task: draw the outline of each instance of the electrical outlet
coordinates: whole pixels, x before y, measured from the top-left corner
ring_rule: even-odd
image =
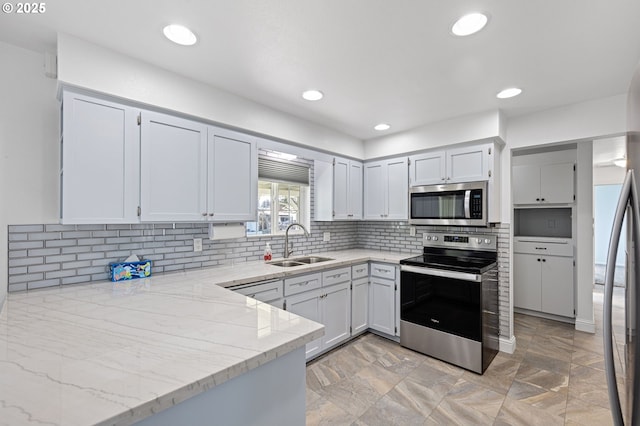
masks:
[[[202,250],[202,238],[194,238],[193,241],[193,251],[196,252],[201,252]]]
[[[330,240],[330,232],[324,232],[323,235],[323,242],[329,242]]]
[[[409,230],[410,236],[416,236],[416,227],[414,226],[410,226]]]

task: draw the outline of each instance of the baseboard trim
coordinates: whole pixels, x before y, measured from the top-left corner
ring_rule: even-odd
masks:
[[[575,324],[575,329],[578,331],[586,332],[588,333],[595,334],[596,328],[595,323],[596,322],[592,320],[588,320],[576,319]]]
[[[502,337],[499,338],[499,349],[502,353],[503,352],[510,354],[513,354],[516,348],[516,340],[515,336],[511,336],[510,338]]]

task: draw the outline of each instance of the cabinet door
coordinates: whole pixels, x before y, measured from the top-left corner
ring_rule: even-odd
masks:
[[[303,293],[286,298],[286,304],[287,310],[310,320],[320,323],[322,323],[320,306],[320,302],[322,293],[322,289],[319,289]],[[308,359],[321,351],[323,338],[322,337],[306,344],[306,358]]]
[[[323,288],[323,292],[321,300],[322,318],[322,322],[325,327],[325,334],[322,339],[322,350],[326,349],[336,345],[346,340],[350,337],[351,314],[351,304],[350,283],[342,283]]]
[[[315,221],[329,221],[333,220],[333,167],[332,163],[318,160],[314,160],[314,212]]]
[[[362,163],[354,161],[350,161],[349,164],[348,208],[347,218],[351,219],[362,219],[363,215],[363,167]]]
[[[396,159],[388,160],[386,165],[387,167],[386,198],[386,215],[385,219],[396,220],[408,220],[408,189],[407,158],[403,157]]]
[[[540,197],[540,167],[537,165],[519,165],[512,168],[512,188],[513,204],[538,204]]]
[[[352,335],[358,334],[366,330],[368,326],[369,284],[368,276],[363,278],[356,279],[352,281],[351,302],[351,329]]]
[[[61,159],[61,222],[67,224],[92,223],[138,223],[137,209],[139,204],[139,156],[140,132],[137,123],[138,110],[125,106],[66,91],[63,96],[63,137]]]
[[[445,151],[436,151],[410,157],[411,163],[409,169],[410,173],[409,184],[413,186],[444,183],[446,179],[445,160]]]
[[[542,257],[541,274],[541,311],[548,313],[570,317],[574,317],[574,285],[573,258],[567,257],[546,256]]]
[[[207,127],[203,124],[162,114],[144,111],[142,115],[141,134],[141,220],[146,221],[201,221],[207,218],[207,206],[206,202],[207,190]]]
[[[513,268],[514,274],[514,306],[520,308],[539,311],[541,310],[541,256],[537,255],[515,253],[513,256],[514,264]]]
[[[386,164],[383,162],[377,162],[373,163],[366,163],[364,167],[364,218],[370,220],[377,220],[384,219],[387,212],[385,202],[385,189],[387,184],[386,179]]]
[[[447,150],[446,155],[447,183],[451,183],[466,182],[488,180],[488,152],[485,152],[489,149],[487,145],[479,145],[475,146]]]
[[[540,171],[540,197],[542,202],[547,203],[574,203],[574,163],[563,163],[561,164],[553,164],[541,166]]]
[[[372,277],[370,283],[370,304],[369,327],[375,330],[391,335],[395,335],[395,281]]]
[[[334,172],[333,187],[333,219],[348,219],[349,201],[348,199],[349,195],[348,184],[349,186],[349,160],[343,159],[335,158],[333,168]]]
[[[239,133],[217,128],[209,127],[208,196],[208,212],[210,220],[219,221],[249,221],[256,220],[257,194],[257,151],[255,141],[248,136]]]

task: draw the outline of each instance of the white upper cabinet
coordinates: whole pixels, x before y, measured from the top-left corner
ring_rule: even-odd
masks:
[[[335,159],[333,167],[334,186],[333,191],[333,219],[348,219],[349,211],[349,170],[350,172],[349,160],[343,159]]]
[[[368,220],[408,220],[408,176],[407,157],[391,159],[368,163],[364,164],[364,218]]]
[[[512,169],[512,176],[513,204],[531,204],[535,205],[546,204],[570,204],[574,202],[574,163],[569,163],[547,164],[530,164],[514,165]]]
[[[141,125],[141,221],[201,221],[207,219],[207,126],[201,123],[154,112],[143,111]]]
[[[416,186],[434,184],[446,182],[446,168],[445,151],[434,151],[423,154],[415,155],[410,157],[410,186]]]
[[[257,197],[257,150],[255,141],[250,137],[239,133],[163,114],[145,111],[142,115],[141,207],[142,221],[220,221],[227,222],[255,220]]]
[[[492,161],[493,143],[489,143],[450,149],[445,151],[436,151],[410,156],[410,185],[415,186],[437,184],[479,181],[486,181],[491,179],[495,161]]]
[[[67,224],[98,223],[138,223],[139,189],[139,129],[137,123],[138,109],[71,92],[66,90],[63,94],[61,172],[61,222]]]
[[[489,180],[490,176],[489,161],[489,157],[492,147],[491,143],[482,145],[477,145],[447,150],[446,155],[447,182],[451,183],[466,182]]]
[[[209,139],[208,150],[209,156],[208,207],[207,211],[209,220],[220,221],[249,221],[256,220],[257,214],[257,146],[254,139],[244,134],[214,127],[209,127]]]
[[[355,161],[349,161],[349,176],[348,193],[349,193],[347,217],[351,219],[362,219],[363,215],[363,163]]]
[[[362,219],[363,213],[362,201],[363,197],[363,163],[336,157],[331,164],[318,160],[314,161],[314,187],[315,209],[315,220],[321,221]]]

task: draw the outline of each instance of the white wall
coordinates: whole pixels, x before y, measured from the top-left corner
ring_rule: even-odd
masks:
[[[292,142],[357,158],[364,158],[363,141],[262,105],[222,90],[181,76],[149,64],[65,34],[59,34],[58,39],[58,78],[60,82],[175,111]]]
[[[1,205],[0,220],[0,299],[3,299],[7,288],[7,224],[50,223],[57,222],[58,210],[59,107],[56,98],[56,82],[44,76],[44,55],[0,42],[0,55],[2,62],[0,69],[0,92],[2,96],[0,103],[0,201]]]
[[[594,186],[603,185],[621,185],[624,180],[626,172],[625,168],[614,166],[607,166],[603,167],[593,167],[593,182]]]
[[[364,159],[370,159],[401,154],[473,141],[499,138],[505,140],[505,125],[504,118],[501,112],[496,110],[463,116],[430,124],[406,131],[378,138],[365,141],[364,150]]]
[[[595,328],[593,304],[594,266],[594,252],[593,247],[594,239],[593,216],[593,149],[591,140],[577,145],[576,190],[576,196],[577,202],[574,211],[577,215],[576,222],[576,234],[574,239],[576,246],[576,265],[575,269],[576,277],[576,321],[575,326],[577,330],[594,333]]]
[[[510,179],[511,161],[511,150],[521,148],[572,141],[583,142],[606,136],[621,135],[626,131],[626,94],[575,104],[568,105],[531,114],[509,118],[507,123],[506,136],[506,145],[501,158],[501,168],[504,178],[502,184],[502,216],[505,221],[510,220],[511,196],[511,183]]]

